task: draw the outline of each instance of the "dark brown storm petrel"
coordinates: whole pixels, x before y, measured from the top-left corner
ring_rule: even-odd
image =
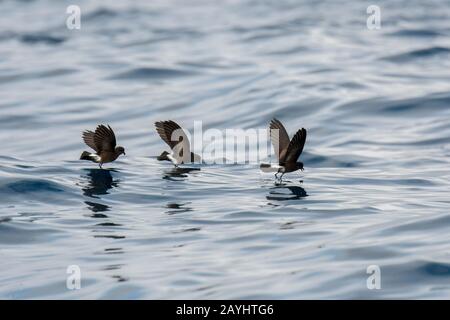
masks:
[[[297,161],[303,150],[305,144],[307,133],[306,129],[303,128],[297,131],[291,141],[285,128],[281,122],[274,118],[270,123],[269,130],[270,128],[270,136],[273,147],[274,145],[275,152],[279,162],[278,165],[262,164],[260,166],[261,170],[265,172],[271,172],[276,171],[275,176],[276,177],[281,172],[280,181],[285,173],[292,172],[299,170],[303,170],[303,163],[298,161]]]
[[[100,168],[102,168],[103,163],[111,162],[117,159],[121,154],[125,155],[125,150],[123,147],[119,146],[116,147],[116,138],[114,133],[111,127],[103,125],[98,125],[94,133],[88,130],[83,132],[82,136],[85,143],[91,148],[96,151],[93,153],[85,151],[81,154],[80,160],[87,160],[92,161],[99,164]]]
[[[183,164],[197,162],[201,162],[201,157],[198,155],[190,151],[191,148],[189,140],[186,134],[180,126],[175,122],[171,120],[166,121],[161,121],[155,122],[156,130],[163,141],[171,148],[171,152],[163,151],[161,155],[157,157],[157,160],[162,161],[166,160],[172,162],[176,166]]]

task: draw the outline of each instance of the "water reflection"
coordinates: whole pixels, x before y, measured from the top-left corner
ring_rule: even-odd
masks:
[[[88,185],[81,190],[83,190],[83,194],[89,197],[96,198],[100,198],[97,196],[108,194],[108,190],[118,186],[119,180],[112,177],[111,172],[114,172],[114,170],[94,169],[88,169],[87,177],[89,178]]]
[[[94,238],[101,238],[118,239],[122,239],[126,238],[125,236],[121,235],[113,235],[104,234],[100,235],[94,235]],[[95,229],[94,231],[96,231]]]
[[[308,195],[303,187],[297,186],[289,186],[284,184],[280,184],[270,189],[269,193],[266,197],[267,200],[285,201],[288,200],[299,200],[303,198],[308,196]]]
[[[111,172],[115,172],[114,170],[96,169],[88,169],[87,174],[82,176],[82,178],[87,179],[87,185],[81,189],[84,195],[90,198],[101,199],[100,195],[105,195],[109,193],[109,190],[119,185],[119,180],[113,178]],[[94,218],[109,219],[103,222],[95,224],[92,232],[97,233],[92,237],[97,238],[124,239],[125,235],[116,235],[117,227],[122,227],[122,224],[116,223],[110,220],[110,216],[104,213],[112,210],[111,206],[91,200],[84,202],[89,210],[93,212],[89,217]]]
[[[200,171],[200,168],[186,168],[176,167],[164,173],[163,179],[178,181],[176,180],[180,180],[176,178],[184,178],[188,177],[188,174],[192,172],[195,172]]]
[[[103,212],[111,210],[109,209],[111,208],[107,205],[102,204],[94,202],[89,201],[85,201],[85,203],[91,211],[95,214],[99,212]],[[106,215],[102,214],[98,214],[98,217],[106,217]]]
[[[194,210],[190,207],[186,207],[187,204],[190,204],[188,203],[177,203],[169,202],[166,206],[169,210],[166,211],[167,214],[171,215],[187,212]]]
[[[104,249],[104,254],[122,254],[124,253],[123,248],[117,247],[113,247],[115,248],[108,248]],[[120,267],[115,268],[117,269]]]
[[[114,180],[111,174],[111,170],[95,169],[87,169],[87,174],[81,177],[87,179],[87,185],[82,188],[83,195],[93,198],[100,199],[100,195],[104,195],[109,193],[108,190],[118,186],[119,179]],[[93,201],[85,201],[86,206],[94,213],[90,216],[93,218],[107,218],[108,216],[102,212],[111,211],[110,206],[100,203]]]
[[[110,277],[112,277],[112,278],[117,280],[117,282],[124,282],[128,281],[128,278],[118,275],[114,275]]]

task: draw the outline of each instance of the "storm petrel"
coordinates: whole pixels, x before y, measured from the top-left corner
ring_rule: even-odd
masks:
[[[91,148],[96,151],[94,153],[85,151],[80,155],[80,160],[87,160],[92,161],[99,164],[100,168],[102,168],[103,163],[111,162],[117,159],[121,154],[125,154],[125,150],[123,147],[119,146],[116,147],[116,138],[114,133],[112,129],[108,124],[107,128],[105,125],[98,125],[94,133],[88,130],[83,132],[82,137],[85,143]]]
[[[188,138],[186,134],[180,126],[175,122],[171,120],[166,121],[161,121],[155,122],[156,130],[163,141],[171,148],[171,152],[163,151],[160,156],[157,157],[157,160],[162,161],[170,161],[176,166],[183,164],[197,162],[201,162],[201,157],[198,155],[190,151],[190,143]]]
[[[307,133],[306,129],[303,128],[297,131],[291,141],[285,128],[281,122],[274,118],[270,123],[269,130],[270,128],[270,136],[273,147],[274,145],[275,152],[279,162],[278,165],[262,164],[260,165],[260,169],[265,172],[271,172],[276,171],[275,176],[276,177],[281,172],[280,181],[285,173],[297,171],[299,169],[303,171],[303,163],[297,161],[303,150],[305,144]]]

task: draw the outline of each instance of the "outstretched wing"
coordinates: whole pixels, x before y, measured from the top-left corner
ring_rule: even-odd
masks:
[[[104,151],[113,152],[116,146],[116,140],[115,135],[113,131],[109,125],[107,127],[103,125],[99,125],[94,132],[88,131],[83,132],[83,139],[87,145],[93,149],[98,153]]]
[[[95,133],[89,130],[87,130],[82,133],[82,137],[84,141],[86,144],[87,145],[98,153],[97,146],[95,145],[94,138]]]
[[[285,155],[283,163],[284,162],[296,162],[303,150],[305,144],[307,133],[306,129],[302,128],[302,129],[298,130],[290,142]]]
[[[281,122],[275,118],[270,122],[270,135],[271,141],[278,159],[281,160],[281,155],[282,151],[285,151],[288,147],[290,142],[288,134],[285,128]]]
[[[180,126],[175,122],[171,120],[165,121],[155,122],[155,126],[158,133],[162,140],[166,142],[169,145],[173,152],[173,156],[181,163],[182,162],[186,163],[190,162],[190,143],[188,138],[186,134]],[[184,159],[184,155],[186,155],[186,159]]]

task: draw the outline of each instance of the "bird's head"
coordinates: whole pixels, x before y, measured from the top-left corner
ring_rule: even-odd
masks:
[[[304,171],[303,163],[301,162],[296,162],[297,171],[298,170]]]
[[[125,153],[125,149],[123,147],[119,146],[115,148],[115,153],[118,155],[122,155],[120,154],[126,155]]]

